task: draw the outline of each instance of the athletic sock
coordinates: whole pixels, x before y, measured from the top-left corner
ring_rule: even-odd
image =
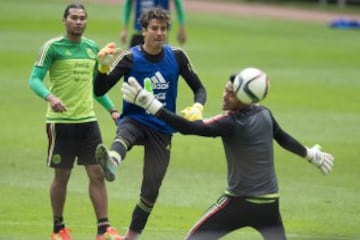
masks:
[[[113,142],[110,149],[109,154],[111,158],[112,156],[113,161],[117,163],[118,166],[124,158],[125,159],[127,153],[128,147],[127,148],[128,144],[127,141],[121,137],[117,137]]]
[[[53,217],[53,231],[54,233],[58,233],[61,230],[65,228],[65,225],[63,221],[63,217]]]
[[[108,219],[109,218],[100,218],[102,219],[98,219],[97,228],[97,232],[98,230],[97,234],[100,235],[104,234],[106,231],[106,230],[110,225]]]

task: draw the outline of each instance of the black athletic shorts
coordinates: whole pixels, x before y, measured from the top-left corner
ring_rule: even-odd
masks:
[[[213,240],[218,239],[236,230],[246,227],[251,227],[257,230],[265,240],[286,240],[285,232],[279,208],[279,199],[274,199],[274,202],[264,203],[257,203],[249,202],[245,197],[233,197],[225,195],[222,195],[203,215],[192,228],[185,239],[188,240]]]
[[[97,164],[95,157],[95,151],[98,144],[102,143],[101,133],[97,121],[82,123],[47,123],[46,128],[48,139],[48,149],[47,166],[54,168],[62,168],[71,169],[76,161],[78,165],[82,165]]]

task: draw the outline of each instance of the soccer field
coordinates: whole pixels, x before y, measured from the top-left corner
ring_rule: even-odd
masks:
[[[316,23],[254,18],[242,16],[207,14],[188,12],[188,42],[183,46],[208,91],[208,101],[204,111],[205,118],[221,112],[221,98],[225,82],[231,73],[250,66],[256,66],[266,71],[270,78],[270,91],[263,104],[270,108],[281,126],[297,139],[309,146],[317,143],[335,156],[334,170],[326,177],[304,160],[283,150],[275,142],[275,157],[281,197],[281,210],[288,238],[292,240],[360,240],[359,226],[360,174],[359,148],[360,144],[360,69],[359,65],[360,41],[359,30],[342,30],[329,28],[326,23]],[[52,37],[63,33],[62,16],[67,0],[18,0],[1,2],[0,17],[1,26],[0,41],[1,80],[0,151],[0,240],[27,240],[48,239],[52,228],[52,220],[49,197],[49,186],[53,172],[45,166],[46,148],[45,119],[46,103],[34,94],[27,85],[32,66],[43,42]],[[200,216],[222,193],[226,186],[226,172],[224,154],[220,139],[205,138],[176,134],[173,139],[171,163],[156,205],[141,239],[150,240],[180,240]],[[142,166],[142,148],[136,146],[129,154],[119,170],[117,180],[108,184],[109,200],[109,216],[112,223],[122,234],[127,230],[133,208],[138,200]],[[75,240],[94,239],[96,219],[88,196],[87,179],[83,168],[75,167],[70,181],[64,218]],[[86,36],[96,40],[101,47],[110,41],[118,41],[121,16],[121,5],[86,3],[89,19]],[[114,137],[115,127],[109,116],[100,106],[95,105],[105,144],[109,145]],[[249,227],[231,234],[222,239],[260,240],[261,236]],[[192,103],[192,94],[181,80],[178,101],[178,111]],[[120,109],[120,83],[109,93]],[[177,23],[170,32],[170,42],[177,44],[175,37]]]

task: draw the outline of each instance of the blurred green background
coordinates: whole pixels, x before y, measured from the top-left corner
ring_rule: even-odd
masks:
[[[304,160],[283,150],[275,143],[276,167],[280,186],[282,215],[289,240],[352,240],[359,239],[360,187],[359,175],[360,117],[359,96],[360,84],[359,77],[360,29],[331,29],[326,22],[302,22],[226,14],[207,13],[187,11],[188,42],[183,46],[208,91],[208,101],[204,111],[205,118],[221,112],[221,100],[224,84],[230,75],[245,67],[254,66],[263,69],[270,76],[271,90],[263,104],[270,107],[281,126],[306,145],[321,144],[324,150],[333,153],[336,159],[334,171],[326,177]],[[49,239],[52,228],[52,219],[48,191],[53,172],[45,166],[46,149],[45,118],[46,103],[29,89],[28,80],[32,66],[43,43],[49,38],[63,33],[62,14],[68,1],[62,0],[1,1],[0,17],[1,27],[0,37],[1,85],[0,91],[1,121],[0,158],[0,239],[17,240]],[[214,202],[226,187],[226,173],[224,155],[220,139],[205,138],[175,134],[173,142],[171,163],[156,206],[141,239],[172,240],[183,239],[186,233],[207,207]],[[108,184],[110,216],[111,222],[122,234],[126,231],[132,210],[138,199],[142,165],[142,148],[136,146],[127,156],[118,173],[117,181]],[[76,240],[95,239],[96,221],[87,191],[87,178],[82,167],[75,167],[70,181],[65,212],[66,222]],[[85,36],[96,40],[101,47],[110,41],[118,42],[121,25],[121,3],[108,4],[85,1],[89,16],[88,27]],[[115,125],[101,106],[95,105],[104,140],[107,145],[111,143],[115,133]],[[178,110],[192,104],[192,95],[187,86],[180,80]],[[262,237],[249,227],[233,233],[224,239],[241,239],[258,240]],[[121,102],[120,83],[110,93],[119,108]],[[175,36],[177,25],[170,32],[170,42],[177,46]],[[315,4],[306,6],[318,10],[319,6]],[[329,11],[337,11],[331,6]]]

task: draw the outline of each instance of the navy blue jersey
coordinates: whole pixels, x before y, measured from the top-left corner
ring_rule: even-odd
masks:
[[[114,86],[122,77],[125,82],[129,76],[134,76],[140,83],[143,87],[144,78],[151,78],[152,84],[156,98],[164,104],[165,108],[171,112],[176,112],[176,105],[178,82],[180,75],[190,88],[194,95],[193,102],[205,104],[206,98],[206,91],[199,78],[192,66],[187,56],[183,50],[165,44],[160,54],[155,55],[151,55],[145,52],[141,46],[136,46],[127,51],[123,52],[115,61],[111,71],[107,74],[99,72],[94,83],[94,92],[96,96],[102,96]],[[137,121],[162,133],[172,134],[176,131],[163,121],[147,113],[142,109],[133,104],[123,101],[122,114],[120,120],[121,122],[124,116],[128,116]]]
[[[178,85],[179,67],[173,51],[170,46],[164,46],[164,57],[158,62],[152,62],[145,58],[145,57],[138,47],[134,47],[130,49],[133,56],[133,64],[131,69],[125,76],[125,82],[131,76],[135,77],[142,86],[144,86],[144,79],[150,77],[155,97],[163,104],[166,109],[172,112],[176,112],[176,102]],[[145,125],[164,133],[173,133],[175,130],[163,121],[148,113],[142,108],[130,103],[123,101],[123,109],[121,117],[129,116]]]

